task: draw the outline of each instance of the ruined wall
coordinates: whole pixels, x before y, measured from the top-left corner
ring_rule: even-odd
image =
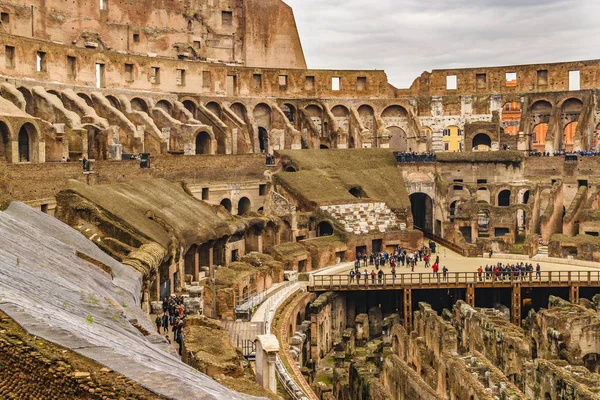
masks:
[[[333,349],[334,342],[342,340],[342,334],[346,326],[346,308],[345,295],[328,292],[318,297],[310,306],[311,334],[311,358],[316,360],[321,358]]]

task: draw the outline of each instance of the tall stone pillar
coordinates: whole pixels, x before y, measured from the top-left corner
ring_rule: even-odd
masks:
[[[276,365],[276,358],[280,349],[278,339],[273,335],[258,335],[255,342],[256,346],[256,380],[258,384],[274,393],[277,393]]]

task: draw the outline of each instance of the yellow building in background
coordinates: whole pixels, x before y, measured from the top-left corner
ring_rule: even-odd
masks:
[[[442,144],[443,142],[443,150],[453,152],[458,151],[462,151],[463,144],[462,143],[462,133],[457,126],[450,126],[443,130]]]

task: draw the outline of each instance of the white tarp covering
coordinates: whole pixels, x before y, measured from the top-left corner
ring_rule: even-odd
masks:
[[[80,353],[137,382],[155,393],[174,399],[246,399],[250,397],[231,391],[205,375],[182,363],[174,353],[174,349],[155,333],[154,325],[138,306],[142,278],[139,273],[115,261],[78,232],[54,218],[19,203],[11,203],[8,209],[0,214],[0,308],[30,333]],[[114,275],[113,279],[98,266],[88,263],[76,255],[76,250],[111,267]],[[129,322],[134,319],[153,335],[144,336]]]

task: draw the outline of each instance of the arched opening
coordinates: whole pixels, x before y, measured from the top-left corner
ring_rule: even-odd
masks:
[[[251,204],[250,200],[246,197],[243,197],[239,200],[238,205],[238,215],[243,215],[250,211],[251,211]]]
[[[282,106],[282,110],[284,114],[288,120],[291,124],[294,124],[296,120],[296,108],[292,105],[287,103]]]
[[[478,232],[479,236],[489,236],[489,226],[490,220],[489,215],[489,211],[483,209],[478,212],[477,216]]]
[[[122,111],[121,103],[120,102],[115,96],[111,95],[107,95],[106,98],[108,100],[112,107],[116,108],[117,110]]]
[[[453,201],[450,205],[450,207],[449,211],[450,217],[452,217],[456,215],[456,213],[457,201]]]
[[[395,149],[399,151],[404,152],[408,151],[408,139],[405,131],[399,127],[393,126],[386,128],[390,131],[390,136],[389,147]]]
[[[564,130],[563,139],[563,144],[562,148],[568,152],[572,152],[574,149],[574,145],[576,130],[578,122],[571,122],[565,126]]]
[[[548,123],[540,123],[534,127],[533,132],[533,139],[532,137],[533,145],[533,149],[540,152],[545,152],[546,137],[548,129]]]
[[[600,354],[594,353],[589,353],[584,356],[583,359],[585,367],[591,372],[594,373],[600,373]]]
[[[170,115],[171,115],[172,111],[172,104],[169,102],[165,100],[161,100],[157,102],[155,107],[160,109],[164,111],[166,113]]]
[[[131,107],[133,111],[136,111],[148,113],[149,108],[148,107],[147,103],[143,99],[139,98],[136,97],[131,100]]]
[[[247,110],[245,106],[241,103],[235,103],[230,106],[230,108],[242,121],[246,122],[247,118]]]
[[[19,87],[18,90],[23,96],[26,104],[25,110],[27,114],[34,115],[35,113],[35,108],[33,96],[31,92],[31,91],[24,87]]]
[[[305,112],[307,116],[310,120],[314,126],[316,131],[315,134],[320,135],[324,134],[323,123],[323,110],[317,105],[312,104],[305,107]]]
[[[476,193],[476,201],[479,202],[484,202],[488,204],[490,204],[491,200],[491,196],[489,191],[488,189],[484,187],[479,187]]]
[[[334,232],[333,226],[328,222],[327,221],[323,221],[318,224],[317,229],[317,236],[319,237],[328,236],[332,236]]]
[[[508,135],[513,136],[517,135],[519,131],[519,126],[521,119],[521,108],[519,102],[512,101],[505,104],[502,109],[502,120],[504,127],[504,134]]]
[[[222,113],[221,107],[218,103],[214,102],[208,102],[205,107],[218,118],[221,119],[221,111]]]
[[[186,100],[182,103],[186,109],[191,113],[194,119],[198,118],[197,117],[197,106],[193,101],[189,100]]]
[[[289,166],[285,168],[285,172],[296,172],[296,170],[293,166]]]
[[[492,142],[490,137],[486,134],[484,133],[480,133],[476,135],[475,136],[472,141],[472,147],[473,151],[491,151]]]
[[[360,187],[353,187],[349,189],[349,193],[356,198],[365,198],[367,197]]]
[[[433,232],[433,201],[430,196],[424,193],[414,193],[409,196],[410,198],[414,227],[426,231]]]
[[[232,209],[232,203],[230,199],[226,198],[224,198],[220,203],[220,205],[224,207],[227,211],[231,213]]]
[[[20,128],[18,138],[18,146],[19,162],[31,162],[33,157],[33,146],[35,131],[35,129],[30,123],[26,123]]]
[[[197,249],[197,245],[192,245],[185,255],[184,260],[184,274],[187,275],[191,275],[193,278],[195,275],[196,257]]]
[[[442,131],[442,135],[443,151],[449,151],[453,152],[462,150],[461,141],[461,132],[458,126],[448,126]]]
[[[202,154],[210,154],[210,135],[206,132],[201,132],[196,136],[195,145],[195,154],[199,155]]]
[[[12,162],[11,153],[10,136],[10,131],[8,125],[2,121],[0,121],[0,161]]]
[[[382,112],[381,118],[404,118],[408,117],[408,113],[406,109],[403,107],[399,105],[392,105],[388,107]]]
[[[335,105],[331,110],[332,115],[336,121],[338,126],[342,131],[346,132],[350,132],[350,117],[349,119],[350,114],[348,108],[342,105]]]
[[[322,149],[329,149],[329,146],[325,145],[326,144],[321,144],[319,148]]]
[[[505,207],[511,206],[510,205],[510,200],[511,194],[510,190],[506,190],[499,191],[498,198],[498,206]]]
[[[355,141],[354,137],[350,136],[352,137],[349,137],[348,142],[348,148],[355,148]]]
[[[269,146],[269,142],[268,133],[266,129],[262,127],[259,127],[258,130],[259,148],[261,153],[263,153],[268,152]]]
[[[84,93],[78,93],[77,96],[83,99],[88,106],[93,107],[93,102],[89,95],[88,95]]]
[[[580,100],[576,98],[571,98],[564,101],[561,108],[564,115],[565,114],[579,114],[582,112],[583,106],[583,102]]]
[[[519,193],[519,200],[518,202],[522,204],[528,204],[529,199],[530,195],[530,191],[526,189],[522,189]]]
[[[358,109],[359,116],[364,128],[372,132],[374,131],[374,127],[375,121],[373,108],[369,105],[361,105]]]

